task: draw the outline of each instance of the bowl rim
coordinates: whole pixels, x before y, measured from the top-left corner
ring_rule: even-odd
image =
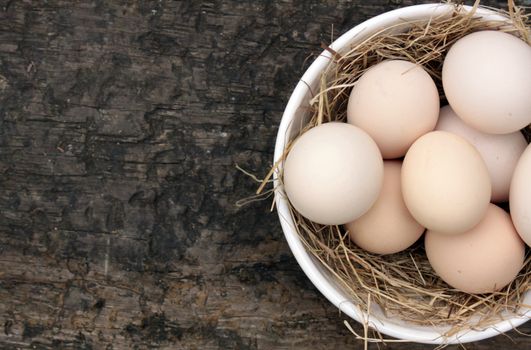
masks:
[[[445,338],[438,332],[427,327],[418,327],[414,329],[407,326],[389,322],[384,319],[368,315],[344,296],[339,289],[332,285],[317,266],[318,262],[306,250],[296,231],[294,222],[290,214],[287,200],[278,176],[282,166],[281,158],[288,140],[287,135],[296,112],[301,105],[309,89],[309,83],[319,78],[321,73],[327,66],[331,58],[331,53],[325,49],[309,67],[300,79],[292,93],[284,111],[277,134],[274,156],[274,163],[279,165],[273,175],[275,191],[275,202],[282,229],[289,246],[298,263],[306,275],[321,293],[342,312],[361,323],[366,321],[380,332],[392,337],[409,341],[430,344],[454,344],[471,342],[489,338],[510,330],[519,326],[531,318],[531,308],[521,315],[506,319],[482,330],[466,330]],[[357,25],[336,39],[329,47],[336,51],[346,46],[358,35],[364,30],[387,27],[397,22],[401,17],[426,17],[442,15],[452,10],[455,6],[448,4],[420,4],[396,9],[371,18]],[[479,7],[476,13],[484,18],[491,20],[506,20],[508,19],[491,10]],[[527,291],[525,299],[531,299],[531,291]],[[470,11],[472,6],[463,6],[464,11]]]

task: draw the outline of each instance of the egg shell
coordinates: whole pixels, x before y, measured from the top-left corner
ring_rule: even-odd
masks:
[[[457,234],[467,231],[477,224],[483,217],[487,209],[491,195],[491,185],[487,168],[481,156],[473,146],[461,137],[445,131],[433,131],[419,138],[411,147],[405,157],[402,168],[402,190],[405,204],[413,216],[420,224],[429,229],[448,234]]]
[[[442,79],[444,91],[449,103],[458,116],[471,126],[485,133],[502,134],[518,131],[531,123],[531,47],[522,40],[512,35],[498,31],[480,31],[467,35],[459,40],[450,48],[444,61],[442,72]]]
[[[518,235],[512,223],[509,215],[502,209],[491,203],[482,221],[472,229],[464,233],[456,235],[441,234],[435,231],[427,230],[425,237],[425,248],[428,259],[435,272],[447,283],[455,288],[468,293],[484,293],[497,291],[509,284],[517,275],[523,266],[525,255],[525,245]]]
[[[399,252],[409,247],[420,238],[424,231],[424,227],[417,223],[407,209],[403,200],[401,188],[401,161],[384,161],[384,169],[383,186],[378,198],[370,210],[358,219],[345,225],[351,240],[358,246],[367,251],[378,254],[390,254]]]
[[[517,231],[528,246],[531,246],[531,145],[528,145],[521,157],[514,172],[510,189],[510,211],[512,219]]]
[[[491,202],[506,202],[509,198],[509,192],[512,176],[517,163],[520,157],[527,145],[525,138],[521,132],[517,132],[506,134],[489,134],[481,132],[469,126],[460,119],[455,113],[450,106],[444,106],[441,109],[435,130],[447,131],[462,137],[472,144],[481,155],[487,167],[490,177],[492,188]]]
[[[306,132],[295,141],[285,160],[283,181],[285,191],[291,203],[300,214],[316,223],[332,225],[340,225],[354,220],[366,213],[376,200],[381,189],[383,178],[383,161],[377,146],[367,133],[357,127],[346,123],[332,122],[315,127]]]
[[[435,83],[427,72],[420,66],[407,61],[399,60],[387,60],[372,67],[361,76],[352,90],[349,98],[347,110],[348,122],[365,130],[377,143],[384,158],[389,159],[401,157],[405,154],[410,145],[420,136],[434,129],[436,124],[439,111],[439,96]]]

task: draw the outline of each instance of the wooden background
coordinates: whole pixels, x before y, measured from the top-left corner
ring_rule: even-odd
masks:
[[[275,134],[285,104],[293,87],[309,63],[306,59],[320,52],[320,45],[371,16],[418,1],[239,1],[12,1],[0,0],[0,348],[5,349],[273,349],[355,349],[363,346],[343,326],[344,317],[319,294],[299,268],[285,242],[275,213],[268,213],[269,202],[256,203],[239,209],[233,203],[253,192],[257,185],[234,169],[236,163],[257,174],[264,174],[271,164]],[[531,339],[511,331],[510,338],[501,336],[471,345],[469,349],[530,349]],[[389,344],[388,349],[423,349],[425,345]],[[483,1],[485,5],[503,6],[504,1]],[[519,328],[531,334],[531,324]]]

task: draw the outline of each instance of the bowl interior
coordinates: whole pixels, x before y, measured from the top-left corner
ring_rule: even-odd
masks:
[[[482,330],[471,330],[448,337],[442,336],[449,327],[426,327],[405,322],[397,318],[387,318],[376,304],[368,314],[351,302],[347,292],[324,266],[306,250],[299,238],[294,222],[290,214],[286,197],[278,178],[282,163],[274,175],[277,210],[284,233],[291,249],[301,267],[312,282],[326,297],[344,313],[359,322],[367,322],[380,332],[398,338],[418,342],[435,344],[448,343],[464,343],[488,338],[509,330],[522,324],[531,317],[531,310],[525,309],[520,317],[509,317],[490,327]],[[330,62],[331,54],[325,50],[307,70],[295,88],[286,107],[278,132],[275,150],[275,163],[281,158],[288,141],[298,135],[309,118],[308,108],[314,92],[318,91],[321,74]],[[406,7],[379,15],[355,27],[337,39],[330,47],[338,52],[343,52],[381,30],[403,22],[404,27],[399,27],[395,30],[407,29],[407,22],[452,14],[453,6],[444,4],[428,4]],[[487,20],[503,21],[507,19],[494,12],[479,8],[476,15]],[[527,292],[524,301],[526,305],[531,305],[531,292]],[[464,11],[468,11],[472,8],[464,6]]]

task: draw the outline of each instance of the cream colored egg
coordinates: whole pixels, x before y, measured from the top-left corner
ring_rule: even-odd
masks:
[[[510,210],[512,219],[517,231],[528,246],[531,246],[531,145],[528,145],[521,157],[514,172],[510,190]]]
[[[380,254],[390,254],[399,252],[407,248],[419,239],[425,228],[415,221],[404,204],[401,188],[401,161],[384,161],[384,177],[382,189],[378,198],[374,205],[370,208],[368,212],[358,219],[345,225],[351,240],[361,248],[373,253]]]
[[[508,200],[509,196],[509,190],[513,172],[520,157],[528,144],[520,131],[507,134],[487,134],[479,131],[469,126],[460,119],[455,113],[449,105],[441,108],[436,130],[447,131],[462,137],[472,144],[481,155],[488,169],[492,186],[491,202],[503,202]]]
[[[456,235],[446,235],[430,230],[426,231],[425,248],[428,259],[435,272],[447,283],[455,288],[468,293],[484,293],[497,291],[509,284],[517,275],[523,266],[525,255],[525,245],[517,234],[509,216],[504,210],[490,203],[484,218],[480,223],[470,230],[464,233]]]
[[[391,159],[403,156],[411,144],[419,137],[435,127],[439,111],[439,95],[434,82],[427,72],[420,66],[406,61],[398,60],[388,60],[380,63],[372,67],[362,75],[352,90],[349,98],[347,110],[348,122],[363,129],[376,141],[384,159]]]
[[[477,224],[483,217],[487,209],[491,195],[491,188],[490,179],[486,165],[477,150],[469,143],[461,137],[448,132],[440,131],[433,131],[419,138],[411,147],[405,157],[402,168],[402,190],[405,204],[415,219],[428,229],[449,234],[457,234],[467,231]]]
[[[512,35],[498,31],[481,31],[467,35],[456,42],[450,49],[444,61],[442,73],[442,79],[445,95],[456,114],[471,126],[486,133],[501,134],[515,132],[531,123],[531,46],[518,38]]]
[[[300,214],[319,224],[339,225],[355,220],[367,212],[376,200],[381,189],[383,178],[383,160],[376,144],[363,130],[346,123],[333,122],[314,127],[297,139],[289,152],[284,165],[284,188],[290,202]]]

